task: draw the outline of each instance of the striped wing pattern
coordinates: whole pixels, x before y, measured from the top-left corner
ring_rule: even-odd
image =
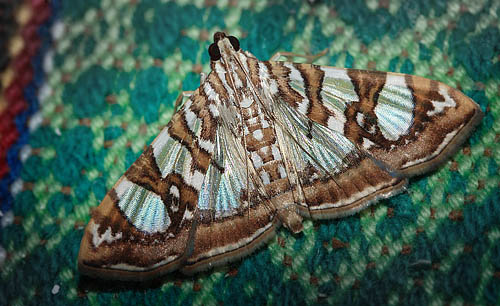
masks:
[[[405,179],[386,169],[380,167],[365,153],[359,150],[352,142],[339,132],[314,122],[292,108],[285,102],[277,102],[278,108],[277,114],[280,122],[286,127],[285,137],[280,144],[285,154],[289,168],[288,173],[296,173],[296,178],[293,178],[297,187],[295,191],[301,201],[296,201],[301,214],[315,219],[332,218],[352,214],[365,207],[376,199],[389,196],[400,190],[406,183]]]
[[[92,276],[104,275],[108,278],[141,280],[174,270],[182,266],[192,249],[196,223],[198,197],[213,154],[216,132],[216,116],[210,112],[209,100],[203,91],[197,90],[181,109],[107,194],[101,204],[92,212],[92,218],[87,227],[81,244],[78,263],[81,271]]]
[[[295,233],[302,231],[302,217],[318,219],[339,217],[355,213],[376,200],[394,195],[404,188],[408,177],[429,171],[440,165],[465,139],[482,116],[479,106],[460,92],[441,83],[416,76],[283,62],[261,62],[247,52],[235,52],[227,39],[221,39],[218,46],[224,59],[211,62],[212,72],[157,137],[119,180],[93,212],[81,243],[78,262],[81,273],[99,277],[130,280],[145,280],[179,269],[185,273],[191,273],[243,257],[271,238],[280,224]]]
[[[462,143],[481,119],[483,114],[476,103],[459,91],[439,82],[416,76],[392,73],[279,62],[269,63],[274,78],[288,80],[280,85],[279,91],[296,111],[305,115],[313,121],[341,133],[359,147],[364,149],[377,159],[409,176],[427,172],[438,166]],[[307,103],[295,103],[297,95]]]

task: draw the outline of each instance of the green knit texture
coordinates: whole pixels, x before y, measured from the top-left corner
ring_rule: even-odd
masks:
[[[0,304],[16,305],[37,304],[66,305],[70,304],[111,305],[131,304],[196,305],[217,305],[390,304],[433,305],[500,304],[500,26],[500,1],[444,1],[434,0],[398,1],[356,0],[324,1],[261,1],[237,0],[213,1],[153,1],[104,0],[100,1],[63,1],[59,19],[53,25],[54,42],[44,66],[47,72],[40,103],[43,122],[30,136],[31,155],[24,161],[22,173],[24,188],[16,196],[13,212],[16,221],[2,228],[0,241],[8,256],[0,269]],[[479,103],[486,117],[459,151],[437,171],[411,180],[407,191],[377,204],[351,217],[320,222],[305,220],[303,233],[296,235],[282,228],[270,243],[238,262],[189,277],[174,274],[151,288],[116,287],[110,282],[103,282],[97,290],[88,290],[82,285],[76,262],[84,227],[90,219],[90,210],[98,205],[106,193],[172,117],[174,100],[182,90],[195,90],[200,84],[199,69],[209,73],[208,47],[215,32],[221,30],[240,38],[241,46],[263,61],[279,50],[311,55],[327,47],[329,52],[315,63],[323,65],[408,73],[434,79],[459,89]]]

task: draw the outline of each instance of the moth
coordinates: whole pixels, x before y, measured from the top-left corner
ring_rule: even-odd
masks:
[[[465,140],[484,115],[477,104],[458,90],[436,81],[412,75],[320,66],[310,64],[275,61],[260,61],[249,52],[241,49],[237,38],[218,31],[209,50],[211,71],[158,135],[107,194],[101,203],[93,212],[82,239],[78,259],[78,267],[82,274],[103,278],[140,281],[150,279],[177,270],[189,274],[242,258],[270,239],[281,224],[294,233],[301,233],[303,218],[326,219],[352,215],[378,200],[392,196],[404,190],[410,177],[431,171],[443,163]]]

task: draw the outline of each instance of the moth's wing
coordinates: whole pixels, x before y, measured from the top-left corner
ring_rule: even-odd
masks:
[[[194,249],[181,272],[189,274],[236,260],[250,253],[272,237],[279,223],[275,210],[269,202],[261,181],[247,156],[242,140],[244,135],[238,135],[238,131],[230,124],[234,117],[229,115],[237,111],[230,105],[225,105],[218,99],[227,99],[228,97],[211,95],[215,100],[213,105],[218,105],[218,110],[221,116],[221,122],[217,130],[213,157],[199,195],[197,222],[197,229],[194,241]],[[206,92],[212,92],[210,78],[205,87]]]
[[[392,196],[406,186],[407,180],[401,174],[373,158],[364,152],[359,150],[355,144],[342,134],[319,124],[313,121],[293,108],[279,96],[267,99],[273,101],[272,105],[275,122],[275,128],[287,175],[295,201],[302,215],[318,219],[325,218],[333,218],[353,214],[379,199]]]
[[[277,89],[280,95],[293,109],[318,123],[342,134],[358,146],[369,152],[372,156],[407,176],[417,175],[434,169],[446,160],[449,155],[453,154],[480,121],[483,114],[476,103],[459,91],[437,81],[410,75],[312,65],[277,62],[265,62],[270,74],[277,80]]]
[[[198,89],[179,111],[172,118],[170,122],[132,165],[107,194],[99,206],[93,210],[92,217],[85,230],[81,243],[78,260],[79,270],[84,274],[100,277],[127,280],[142,280],[152,278],[179,268],[190,254],[193,247],[192,243],[196,227],[195,217],[198,197],[213,152],[217,122],[209,111],[206,96]]]

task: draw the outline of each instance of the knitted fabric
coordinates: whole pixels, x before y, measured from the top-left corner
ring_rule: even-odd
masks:
[[[37,1],[50,13],[36,25],[37,46],[27,60],[33,72],[31,79],[21,79],[15,92],[17,100],[26,101],[25,111],[13,111],[4,116],[16,124],[18,135],[8,146],[8,171],[0,182],[2,211],[0,244],[0,304],[107,305],[132,304],[198,305],[235,304],[413,304],[500,304],[500,21],[500,1],[384,1],[369,0],[313,1],[268,1],[252,2],[248,0],[179,2],[118,0],[54,1]],[[223,30],[240,38],[241,46],[263,60],[279,50],[307,54],[330,48],[316,64],[409,73],[441,81],[462,91],[479,103],[486,117],[459,151],[437,171],[411,180],[406,192],[377,204],[351,217],[320,222],[305,220],[303,233],[295,235],[282,228],[270,243],[238,262],[189,277],[175,273],[152,286],[132,286],[106,282],[95,283],[88,291],[75,265],[79,246],[90,212],[172,116],[174,100],[181,90],[193,90],[199,86],[199,71],[209,72],[208,46],[216,30]]]
[[[4,39],[9,42],[9,48],[3,48],[2,52],[9,52],[11,57],[6,59],[7,63],[2,75],[2,90],[0,98],[0,198],[1,208],[3,212],[11,207],[13,199],[8,187],[19,177],[21,166],[19,159],[20,148],[27,143],[29,132],[26,124],[28,119],[38,108],[38,101],[36,97],[36,92],[40,85],[43,72],[40,65],[41,55],[48,47],[47,42],[42,43],[39,35],[48,29],[46,23],[51,11],[45,1],[33,0],[25,3],[7,4],[2,5],[3,13],[9,13],[16,14],[13,10],[17,11],[17,18],[20,28],[15,34],[11,32],[11,37],[5,36]]]

